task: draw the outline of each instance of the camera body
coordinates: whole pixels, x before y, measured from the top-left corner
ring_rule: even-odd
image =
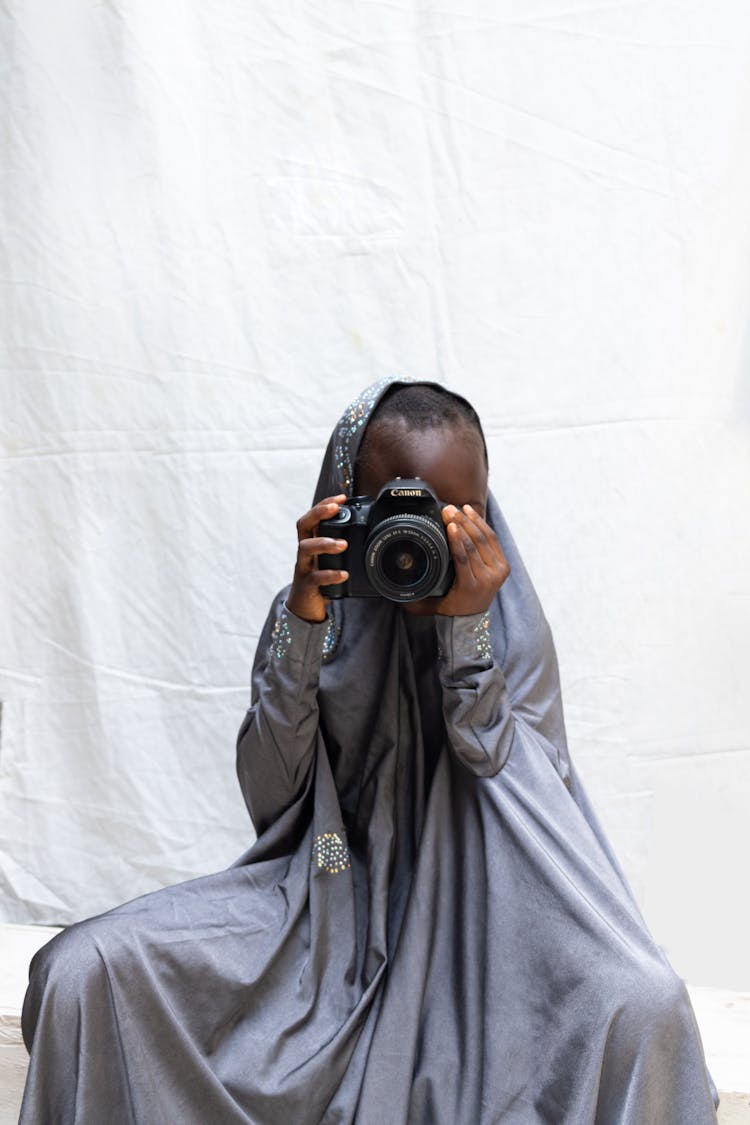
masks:
[[[350,577],[345,583],[319,587],[323,596],[335,599],[347,597],[382,597],[401,603],[429,597],[444,597],[453,584],[455,573],[442,516],[444,506],[424,480],[395,478],[385,484],[376,497],[355,496],[341,506],[337,515],[319,524],[318,536],[347,539],[347,551],[336,555],[319,555],[319,569],[347,569]]]

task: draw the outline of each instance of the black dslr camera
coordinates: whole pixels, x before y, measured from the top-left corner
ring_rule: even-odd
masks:
[[[348,549],[339,555],[319,555],[319,569],[347,569],[350,577],[345,583],[319,587],[323,596],[335,599],[346,597],[384,597],[395,602],[407,602],[429,597],[443,597],[454,582],[454,568],[441,512],[444,506],[424,480],[395,478],[384,485],[376,499],[366,496],[355,496],[341,506],[337,515],[319,523],[318,536],[347,539]]]

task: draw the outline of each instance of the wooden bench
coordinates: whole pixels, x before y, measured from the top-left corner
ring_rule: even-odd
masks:
[[[735,1092],[723,1093],[719,1114],[720,1125],[750,1125],[750,993],[739,993],[707,988],[691,988],[690,992],[701,1032],[711,1072],[720,1090]],[[17,1125],[18,1116],[27,1065],[27,1054],[22,1041],[20,1023],[21,1008],[27,980],[28,964],[34,952],[57,932],[54,928],[23,925],[0,925],[0,1125]]]

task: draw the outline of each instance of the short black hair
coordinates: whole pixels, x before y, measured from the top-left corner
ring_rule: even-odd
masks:
[[[396,385],[386,391],[375,409],[367,426],[358,454],[355,467],[355,478],[369,459],[371,442],[381,428],[395,422],[405,423],[408,430],[422,432],[445,427],[474,430],[480,436],[486,464],[488,460],[486,444],[479,416],[469,402],[461,396],[437,384],[415,384]]]

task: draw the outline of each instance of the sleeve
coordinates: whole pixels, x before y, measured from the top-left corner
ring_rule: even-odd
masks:
[[[294,616],[280,597],[269,615],[259,642],[253,672],[252,700],[237,737],[237,775],[245,801],[258,836],[302,793],[311,772],[317,740],[319,710],[317,696],[323,641],[328,622],[311,623]]]
[[[508,758],[514,734],[515,720],[503,671],[493,658],[489,632],[489,613],[482,613],[465,616],[436,616],[439,659],[439,676],[442,687],[443,711],[448,741],[454,754],[470,772],[482,777],[494,776],[504,766]]]

